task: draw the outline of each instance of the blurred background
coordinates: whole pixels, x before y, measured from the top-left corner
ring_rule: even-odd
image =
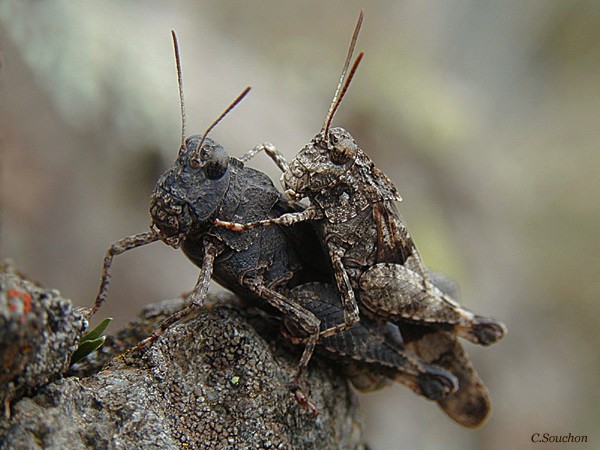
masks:
[[[488,422],[476,431],[460,429],[433,405],[398,385],[360,397],[366,424],[365,437],[374,449],[483,449],[534,448],[532,433],[588,435],[590,448],[600,446],[599,332],[600,214],[600,3],[592,0],[493,0],[350,1],[206,2],[115,1],[89,2],[4,0],[0,4],[0,258],[11,257],[21,270],[81,305],[90,305],[97,292],[103,255],[111,241],[148,229],[148,197],[157,178],[174,160],[180,141],[181,120],[170,29],[178,32],[183,65],[188,133],[200,133],[247,84],[254,90],[211,134],[235,157],[264,140],[272,142],[290,159],[319,130],[336,85],[359,9],[364,6],[366,15],[357,49],[367,52],[334,123],[350,130],[359,144],[394,181],[405,199],[399,207],[428,265],[459,279],[466,307],[505,320],[510,334],[498,345],[484,349],[464,344],[491,392],[494,410]],[[115,258],[112,292],[101,316],[112,315],[121,326],[146,302],[174,297],[194,286],[198,270],[179,252],[157,243]],[[279,173],[262,154],[251,163],[278,180]]]

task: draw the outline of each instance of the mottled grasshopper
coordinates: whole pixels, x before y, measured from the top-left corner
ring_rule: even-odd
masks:
[[[321,131],[301,150],[290,164],[278,164],[286,168],[281,179],[288,195],[297,200],[307,197],[312,204],[304,211],[286,214],[278,218],[243,224],[217,220],[215,224],[239,231],[274,224],[289,226],[304,221],[313,221],[332,263],[344,310],[344,323],[335,329],[343,329],[359,321],[357,295],[365,309],[382,318],[409,321],[450,331],[477,344],[488,345],[502,338],[506,331],[502,323],[473,313],[461,307],[453,298],[445,294],[434,285],[411,236],[393,203],[402,200],[395,186],[356,143],[349,132],[339,127],[331,128],[331,122],[364,53],[359,53],[346,80],[346,75],[363,18],[361,10],[337,89]],[[274,159],[283,160],[280,154],[272,149],[265,149]]]
[[[451,396],[441,405],[449,415],[465,426],[476,426],[482,423],[489,411],[489,401],[486,389],[473,369],[456,336],[484,345],[492,344],[504,336],[506,328],[501,322],[475,314],[461,307],[454,296],[436,287],[434,279],[423,263],[415,244],[393,203],[402,200],[395,186],[385,174],[379,170],[346,130],[329,126],[362,57],[362,52],[348,71],[363,16],[361,12],[334,97],[322,128],[312,141],[304,147],[289,165],[274,147],[263,148],[283,170],[282,183],[292,199],[309,198],[311,205],[303,211],[251,223],[235,223],[216,220],[216,224],[237,231],[276,224],[289,226],[305,221],[314,223],[331,260],[344,314],[339,324],[332,324],[325,336],[340,332],[359,321],[358,303],[366,314],[385,320],[391,320],[398,325],[406,347],[426,360],[440,364],[459,376],[459,391]]]

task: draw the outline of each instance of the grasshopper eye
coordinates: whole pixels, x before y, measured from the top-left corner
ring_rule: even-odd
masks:
[[[356,156],[356,144],[350,139],[342,139],[341,141],[337,142],[334,146],[331,150],[330,157],[333,163],[341,165],[346,163]]]
[[[210,179],[216,179],[220,178],[224,175],[227,170],[229,163],[229,157],[226,153],[222,148],[215,148],[211,158],[205,162],[205,170],[206,176]]]
[[[210,179],[217,179],[222,177],[225,173],[227,169],[228,163],[221,161],[211,161],[206,167],[206,176]]]

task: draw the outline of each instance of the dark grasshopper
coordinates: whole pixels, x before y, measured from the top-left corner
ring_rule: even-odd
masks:
[[[345,319],[332,332],[351,326],[359,320],[358,307],[355,292],[366,311],[385,319],[410,321],[450,331],[477,344],[489,345],[502,338],[507,330],[501,322],[475,314],[463,308],[451,297],[445,294],[435,286],[405,225],[393,203],[402,199],[390,180],[357,145],[349,132],[339,127],[331,128],[330,124],[364,53],[359,54],[345,80],[363,16],[361,11],[335,95],[321,131],[301,150],[290,164],[282,164],[286,169],[283,174],[282,181],[288,195],[297,200],[308,197],[312,205],[303,211],[286,214],[278,218],[249,223],[215,222],[220,226],[239,231],[276,224],[289,226],[303,221],[312,221],[316,226],[321,240],[326,248],[335,272],[336,284],[340,292]],[[265,148],[266,152],[279,162],[284,158],[273,148]]]
[[[310,405],[299,389],[300,377],[310,358],[320,334],[320,321],[314,314],[289,296],[290,290],[303,283],[331,280],[332,272],[311,225],[303,222],[291,227],[264,228],[238,233],[213,225],[214,219],[248,221],[262,220],[299,210],[299,206],[291,203],[275,188],[269,178],[260,172],[245,166],[242,161],[228,156],[222,146],[206,136],[209,132],[248,92],[248,87],[209,128],[203,135],[193,135],[182,141],[177,160],[159,179],[151,197],[152,230],[122,239],[112,244],[105,257],[101,285],[92,313],[96,312],[106,299],[113,257],[126,251],[160,240],[175,248],[181,247],[186,256],[201,269],[198,282],[188,298],[189,306],[165,320],[157,331],[140,343],[141,348],[150,344],[173,323],[203,305],[211,278],[246,299],[255,301],[276,311],[306,338],[305,348],[291,386],[299,402]],[[411,388],[437,401],[456,389],[456,381],[453,374],[425,363],[402,349],[398,349],[398,372],[417,377]],[[181,70],[175,41],[176,54],[181,90]],[[256,152],[250,152],[246,159]]]

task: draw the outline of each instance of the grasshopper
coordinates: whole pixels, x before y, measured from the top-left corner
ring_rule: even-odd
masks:
[[[292,162],[278,165],[286,167],[281,179],[287,194],[296,201],[307,197],[312,205],[300,212],[288,213],[276,218],[248,223],[230,222],[217,220],[214,224],[238,231],[276,224],[290,226],[302,221],[310,221],[315,224],[320,239],[327,251],[335,273],[335,279],[344,312],[344,321],[331,329],[332,334],[359,322],[358,299],[367,312],[383,319],[407,321],[449,331],[474,343],[488,346],[505,336],[506,328],[501,322],[475,314],[465,309],[454,299],[435,286],[407,229],[394,204],[402,200],[395,186],[356,143],[349,132],[339,127],[331,127],[332,120],[346,92],[364,53],[360,53],[348,72],[363,17],[361,11],[351,42],[337,88],[321,130],[296,156]],[[263,148],[274,160],[282,160],[282,156],[271,148]]]

